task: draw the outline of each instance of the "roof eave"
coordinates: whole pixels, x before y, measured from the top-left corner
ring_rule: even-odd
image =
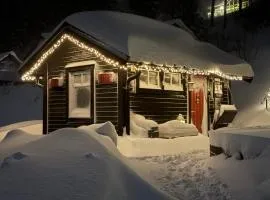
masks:
[[[46,40],[44,40],[42,44],[27,57],[23,63],[22,61],[20,68],[18,69],[18,73],[21,74],[23,74],[26,66],[27,66],[30,60],[34,57],[41,51],[42,51],[51,40],[59,35],[59,33],[61,34],[66,30],[68,30],[75,33],[79,35],[91,43],[108,52],[112,54],[121,60],[121,62],[125,63],[129,60],[129,56],[122,52],[107,44],[88,34],[87,34],[68,23],[64,21],[65,22],[60,23],[57,27]]]

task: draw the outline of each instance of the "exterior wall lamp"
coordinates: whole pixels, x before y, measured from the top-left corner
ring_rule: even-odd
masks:
[[[194,89],[194,82],[190,81],[188,83],[188,91],[193,91]]]
[[[269,89],[266,94],[264,100],[265,98],[265,104],[266,102],[265,106],[266,104],[266,110],[269,111],[270,111],[269,109],[270,107],[270,89]]]

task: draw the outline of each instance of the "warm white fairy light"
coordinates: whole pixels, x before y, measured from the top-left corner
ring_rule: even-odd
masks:
[[[161,65],[153,64],[146,62],[142,64],[138,65],[139,64],[134,64],[120,65],[119,62],[107,57],[101,53],[96,49],[85,44],[74,37],[66,33],[65,33],[45,52],[42,55],[30,69],[30,70],[23,74],[22,76],[22,80],[25,81],[33,81],[37,79],[34,75],[33,77],[34,72],[40,68],[40,67],[46,60],[52,54],[60,47],[63,42],[67,40],[73,43],[81,48],[86,50],[92,53],[101,60],[112,66],[117,67],[121,69],[127,70],[133,68],[131,69],[140,70],[149,70],[169,72],[183,73],[195,75],[203,75],[208,76],[212,74],[215,75],[231,80],[240,80],[244,79],[240,76],[227,75],[219,71],[212,70],[206,71],[195,69],[190,68],[166,65]]]
[[[216,70],[212,70],[206,71],[195,69],[182,67],[170,66],[164,66],[149,64],[133,65],[131,63],[130,67],[128,64],[128,68],[132,68],[131,67],[136,70],[147,70],[158,71],[171,72],[180,73],[184,73],[192,75],[204,75],[202,76],[216,75],[220,77],[222,77],[229,80],[242,80],[244,79],[240,76],[228,75]]]

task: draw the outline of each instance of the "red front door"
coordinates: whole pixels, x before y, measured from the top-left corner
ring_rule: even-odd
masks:
[[[204,77],[196,77],[198,76],[192,78],[193,83],[194,81],[193,91],[191,91],[191,113],[191,118],[192,122],[196,127],[201,134],[202,132],[203,113],[204,111],[204,85],[205,81]]]

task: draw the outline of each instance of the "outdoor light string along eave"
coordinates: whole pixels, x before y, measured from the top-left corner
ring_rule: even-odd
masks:
[[[129,70],[127,69],[140,70],[146,70],[161,71],[168,72],[183,73],[195,75],[205,75],[207,76],[212,74],[231,80],[242,80],[242,76],[234,76],[225,74],[219,71],[213,70],[206,71],[195,69],[188,68],[184,67],[178,67],[174,65],[173,66],[167,65],[160,65],[148,63],[136,64],[131,64],[129,63],[125,65],[120,65],[119,62],[107,57],[101,53],[96,49],[87,45],[84,43],[80,41],[70,34],[64,33],[47,51],[43,53],[41,57],[34,63],[33,67],[31,67],[29,71],[25,72],[21,77],[23,81],[32,81],[36,80],[36,77],[32,75],[34,72],[40,68],[40,67],[46,60],[52,54],[58,49],[65,40],[67,40],[71,42],[79,47],[88,51],[96,56],[101,60],[112,66],[117,67],[120,69]]]

